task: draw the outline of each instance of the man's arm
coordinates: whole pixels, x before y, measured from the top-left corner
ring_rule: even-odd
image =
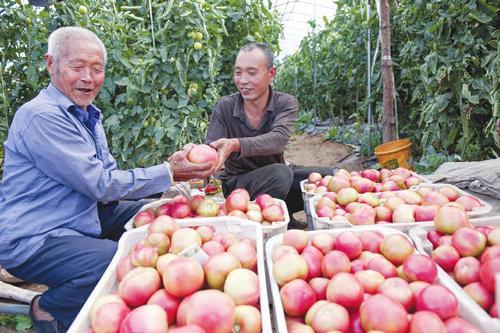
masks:
[[[34,117],[23,136],[23,149],[25,153],[41,171],[51,178],[97,201],[105,202],[127,198],[141,198],[156,193],[163,192],[171,186],[171,178],[167,167],[163,164],[150,167],[125,170],[106,167],[102,161],[95,156],[95,151],[81,136],[74,126],[62,116],[48,113],[41,113]]]

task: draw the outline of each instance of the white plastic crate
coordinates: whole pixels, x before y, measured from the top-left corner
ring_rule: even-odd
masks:
[[[273,264],[271,254],[274,248],[282,244],[283,240],[283,235],[279,235],[269,239],[265,246],[266,261],[267,267],[269,273],[268,280],[271,287],[271,296],[276,327],[276,331],[280,333],[286,333],[287,329],[283,307],[280,296],[279,287],[272,274]],[[494,327],[489,327],[489,322],[481,322],[486,319],[478,313],[468,300],[455,290],[457,288],[450,288],[448,281],[449,277],[442,269],[438,269],[438,276],[437,283],[447,287],[456,295],[459,306],[459,315],[482,329],[484,333],[500,332],[500,328]],[[328,230],[310,231],[307,232],[309,239],[315,234],[321,232],[326,232],[334,236],[346,231],[352,231],[359,234],[365,231],[374,231],[381,232],[384,236],[392,234],[400,234],[405,236],[411,241],[410,237],[395,229],[391,228],[375,226],[360,226],[356,228],[332,229]],[[415,253],[425,253],[416,248]]]
[[[283,235],[278,235],[268,240],[265,245],[265,253],[267,268],[269,274],[268,279],[271,289],[271,298],[273,306],[273,312],[276,326],[274,331],[281,333],[286,333],[287,331],[285,317],[280,295],[279,287],[272,274],[273,268],[272,255],[271,255],[274,248],[282,244],[283,240]],[[376,228],[372,226],[365,226],[354,229],[347,228],[315,231],[306,231],[310,240],[314,234],[321,232],[326,232],[335,236],[345,231],[352,231],[356,233],[360,233],[364,231],[375,231],[380,232],[384,235],[399,233],[402,233],[396,230],[388,228]],[[403,234],[407,238],[411,241],[409,237]]]
[[[345,220],[345,222],[333,221],[325,217],[318,217],[315,209],[316,203],[321,196],[314,196],[309,199],[309,205],[314,228],[314,230],[350,227],[359,227]],[[408,233],[413,228],[419,226],[433,226],[433,221],[421,221],[417,222],[393,223],[387,224],[383,224],[383,226],[394,228],[403,232]],[[475,208],[467,213],[469,217],[473,218],[477,216],[484,215],[491,211],[492,206],[484,201],[474,196],[476,198],[481,202],[482,206]],[[454,188],[459,194],[461,196],[470,194],[452,185],[446,184],[426,184],[411,188],[411,190],[417,190],[421,186],[428,186],[434,188],[444,187],[446,186]],[[470,221],[474,224],[474,220]],[[380,196],[380,193],[376,194]]]
[[[300,182],[300,187],[302,192],[302,196],[304,201],[304,204],[306,204],[306,201],[312,197],[319,194],[308,192],[306,191],[304,186],[308,181],[309,180],[305,179]],[[431,184],[431,181],[426,178],[423,176],[413,172],[411,172],[412,176],[414,176],[422,180],[422,183],[427,183]],[[375,193],[383,193],[381,192],[372,192]]]
[[[438,189],[444,187],[450,187],[456,190],[459,196],[470,195],[477,199],[481,203],[481,207],[476,207],[467,213],[470,217],[474,217],[484,215],[488,213],[492,210],[492,206],[488,203],[471,193],[465,191],[455,186],[450,184],[440,183],[432,183],[430,184],[422,184],[412,187],[411,190],[416,190],[420,187],[430,187],[433,189]]]
[[[257,259],[257,270],[259,279],[260,291],[260,308],[262,323],[262,332],[267,333],[272,333],[271,321],[269,307],[265,269],[262,232],[260,224],[258,223],[234,217],[220,217],[216,218],[204,218],[177,220],[180,227],[189,227],[205,225],[210,225],[215,227],[215,234],[222,234],[230,232],[242,237],[246,237],[256,241]],[[99,296],[116,292],[118,288],[118,282],[116,278],[116,271],[119,263],[130,251],[136,243],[144,239],[147,233],[147,226],[143,226],[124,233],[118,244],[118,248],[116,253],[107,269],[82,308],[75,320],[69,329],[67,333],[76,333],[87,332],[90,325],[90,320],[89,315],[93,304]]]
[[[284,214],[284,221],[280,222],[273,222],[272,225],[262,225],[261,227],[264,240],[265,241],[271,237],[281,233],[284,233],[287,229],[290,219],[288,211],[286,204],[283,200],[279,199],[273,198],[283,208]],[[142,207],[138,212],[150,209],[155,209],[163,204],[167,203],[172,199],[160,199],[147,204]],[[124,226],[125,230],[130,230],[134,229],[133,220],[135,215]],[[196,221],[201,218],[195,218],[176,219],[177,222],[184,221]],[[206,217],[200,219],[218,219],[221,217]],[[223,203],[220,201],[215,201],[218,203]]]
[[[309,180],[305,179],[300,182],[300,186],[302,194],[302,198],[304,203],[304,210],[306,217],[309,230],[327,229],[331,227],[324,223],[324,221],[316,222],[312,214],[312,210],[310,206],[310,199],[316,196],[321,196],[321,194],[310,193],[305,190],[304,186]],[[426,178],[418,174],[411,172],[412,176],[414,176],[422,180],[423,183],[432,183]],[[332,227],[344,227],[345,225],[340,224],[336,224]],[[373,192],[376,193],[383,193],[381,192]]]
[[[500,332],[500,319],[493,318],[479,305],[471,298],[467,294],[458,283],[451,278],[445,271],[438,266],[439,273],[443,276],[442,280],[443,284],[449,288],[457,297],[460,303],[464,305],[464,318],[480,327],[483,332],[488,333]],[[420,252],[429,255],[431,255],[433,249],[431,244],[427,237],[427,232],[435,229],[434,226],[420,226],[411,229],[409,233],[410,237],[415,245],[415,248]],[[474,219],[474,226],[482,226],[493,225],[500,226],[500,216],[493,216],[491,217],[487,217]],[[496,297],[497,305],[500,299]]]

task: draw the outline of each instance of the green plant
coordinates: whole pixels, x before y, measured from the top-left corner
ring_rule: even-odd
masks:
[[[232,70],[235,52],[245,43],[251,40],[266,41],[274,50],[278,50],[278,39],[282,28],[266,0],[247,1],[243,0],[231,0],[224,3],[192,0],[149,1],[129,0],[125,1],[107,0],[69,0],[62,2],[50,1],[47,7],[39,8],[6,0],[0,0],[3,11],[0,22],[0,63],[4,80],[0,82],[0,120],[1,140],[6,138],[8,125],[18,107],[35,96],[48,82],[43,59],[48,34],[59,26],[75,25],[86,27],[94,31],[103,41],[108,51],[107,78],[95,103],[104,113],[104,124],[111,150],[121,167],[147,166],[158,163],[188,142],[201,142],[205,136],[212,105],[221,95],[236,91],[232,82]]]
[[[466,160],[494,158],[500,156],[500,147],[494,140],[494,124],[500,117],[499,104],[500,48],[498,41],[500,34],[500,7],[492,0],[442,1],[404,0],[391,7],[392,57],[395,77],[399,130],[414,143],[416,152],[430,146],[445,154],[457,154]],[[312,31],[302,42],[299,52],[285,59],[279,68],[276,84],[279,89],[297,95],[303,110],[315,110],[320,119],[335,118],[346,120],[354,114],[360,123],[367,123],[367,102],[372,103],[374,123],[380,118],[382,106],[380,66],[380,56],[373,69],[371,100],[367,100],[366,77],[367,61],[366,56],[367,28],[371,27],[371,49],[374,50],[378,36],[378,22],[376,17],[375,2],[372,2],[372,14],[367,23],[365,2],[355,2],[348,0],[338,0],[336,16],[330,20],[322,31]],[[346,139],[350,139],[351,133],[338,131]]]
[[[416,173],[421,174],[430,174],[434,172],[439,166],[446,162],[456,162],[462,160],[460,156],[455,154],[451,155],[447,155],[441,152],[436,152],[435,148],[431,146],[424,150],[424,152],[418,161],[418,162],[414,163],[414,169]]]
[[[4,315],[0,314],[0,328],[3,327],[7,327],[11,329],[14,329],[19,332],[23,332],[26,331],[32,327],[32,323],[29,317],[24,315]]]

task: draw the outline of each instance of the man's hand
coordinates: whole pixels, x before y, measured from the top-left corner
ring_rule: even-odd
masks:
[[[206,178],[214,173],[216,169],[210,162],[203,163],[197,164],[192,163],[186,158],[193,146],[185,145],[182,150],[174,153],[168,160],[172,169],[173,173],[173,177],[175,181],[185,181],[197,178],[202,179]]]
[[[231,153],[240,151],[240,141],[236,138],[230,139],[222,138],[210,143],[210,146],[214,148],[218,151],[219,161],[218,165],[216,170],[220,170],[223,166],[225,161]]]

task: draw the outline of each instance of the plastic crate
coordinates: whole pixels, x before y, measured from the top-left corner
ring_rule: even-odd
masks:
[[[302,193],[302,197],[304,204],[304,209],[306,217],[309,230],[318,230],[315,224],[314,218],[312,214],[312,210],[310,206],[310,199],[316,196],[321,196],[320,194],[310,193],[305,190],[304,186],[309,180],[305,179],[300,182],[300,188]],[[414,176],[422,180],[423,183],[432,183],[426,178],[418,174],[411,172],[412,176]],[[320,222],[322,229],[327,229],[326,225],[324,225]],[[383,193],[381,192],[372,192],[375,193]],[[340,224],[338,227],[342,227]]]
[[[466,293],[459,284],[455,281],[442,269],[438,266],[439,273],[443,276],[443,284],[447,286],[457,297],[457,298],[467,311],[464,317],[471,322],[480,327],[483,332],[488,333],[500,332],[500,319],[493,318]],[[431,255],[433,249],[431,244],[427,237],[427,232],[435,229],[434,226],[420,226],[411,229],[409,233],[410,237],[415,245],[415,248],[420,252],[429,255]],[[500,226],[500,216],[479,218],[474,220],[474,226],[482,226],[493,225]],[[498,282],[499,278],[497,276],[497,296],[498,294]],[[496,297],[497,305],[500,299]]]
[[[484,215],[488,213],[492,210],[492,206],[488,203],[474,195],[459,188],[455,186],[450,184],[440,183],[433,183],[429,184],[422,184],[412,187],[411,190],[416,190],[421,187],[430,187],[433,189],[438,189],[444,187],[450,187],[456,190],[459,196],[470,195],[477,199],[481,203],[481,207],[476,207],[472,210],[466,213],[471,217],[474,217]]]
[[[278,234],[283,233],[287,230],[288,224],[290,221],[288,210],[286,204],[283,200],[274,198],[275,201],[280,204],[283,209],[284,213],[284,221],[280,222],[273,222],[272,225],[262,225],[261,227],[264,241]],[[160,199],[147,204],[142,207],[139,211],[143,211],[149,209],[155,209],[163,204],[168,203],[172,199]],[[205,217],[203,218],[194,218],[176,219],[177,222],[184,221],[196,221],[200,219],[218,219],[221,217]],[[130,230],[134,229],[133,220],[135,215],[124,226],[125,230]],[[220,202],[216,201],[217,203],[221,203],[224,201]]]
[[[314,196],[309,199],[309,207],[310,207],[314,230],[350,227],[359,227],[351,223],[347,220],[341,222],[337,221],[332,221],[328,218],[324,217],[318,217],[315,209],[316,203],[321,196]],[[466,192],[452,185],[446,184],[425,184],[410,188],[410,190],[415,191],[421,186],[436,188],[445,187],[445,186],[454,188],[460,196],[467,195],[472,195],[483,205],[475,208],[467,213],[469,217],[473,218],[477,216],[484,215],[490,212],[492,208],[491,205],[473,195]],[[433,221],[421,221],[417,222],[395,223],[383,224],[383,226],[394,228],[403,232],[408,233],[413,228],[419,226],[433,226]],[[471,221],[474,225],[474,220]],[[381,195],[378,192],[377,195]]]
[[[286,333],[287,329],[283,307],[278,286],[272,275],[273,263],[271,257],[272,250],[276,247],[282,244],[283,239],[283,235],[279,235],[272,238],[266,243],[265,248],[267,269],[269,273],[268,280],[271,287],[271,295],[273,306],[273,312],[275,320],[275,331],[281,333]],[[456,295],[459,305],[459,315],[482,329],[486,333],[500,332],[499,328],[493,327],[485,328],[489,323],[480,322],[486,318],[484,318],[476,311],[476,307],[468,300],[461,293],[457,293],[456,288],[450,288],[448,282],[449,276],[442,270],[438,268],[438,276],[437,283],[447,287]],[[360,226],[356,228],[335,229],[315,231],[308,231],[307,233],[310,239],[315,234],[321,232],[326,232],[335,236],[345,231],[352,231],[359,234],[365,231],[375,231],[380,232],[384,235],[397,234],[403,235],[411,241],[410,237],[400,231],[392,228],[372,226]],[[415,247],[416,249],[415,253],[423,253]]]
[[[246,237],[256,240],[257,260],[257,269],[260,287],[260,308],[262,323],[262,332],[271,333],[272,331],[266,280],[262,235],[260,223],[258,223],[234,217],[219,217],[217,218],[201,218],[185,220],[176,220],[180,227],[189,227],[205,225],[210,225],[215,227],[215,234],[221,234],[231,232],[236,234],[241,237]],[[116,271],[119,263],[130,251],[136,243],[144,239],[147,233],[147,226],[143,226],[124,233],[118,244],[118,248],[116,253],[107,269],[82,308],[75,320],[69,329],[67,333],[76,333],[87,332],[90,325],[90,320],[89,315],[93,304],[99,296],[116,292],[118,288],[118,282],[116,278]]]

